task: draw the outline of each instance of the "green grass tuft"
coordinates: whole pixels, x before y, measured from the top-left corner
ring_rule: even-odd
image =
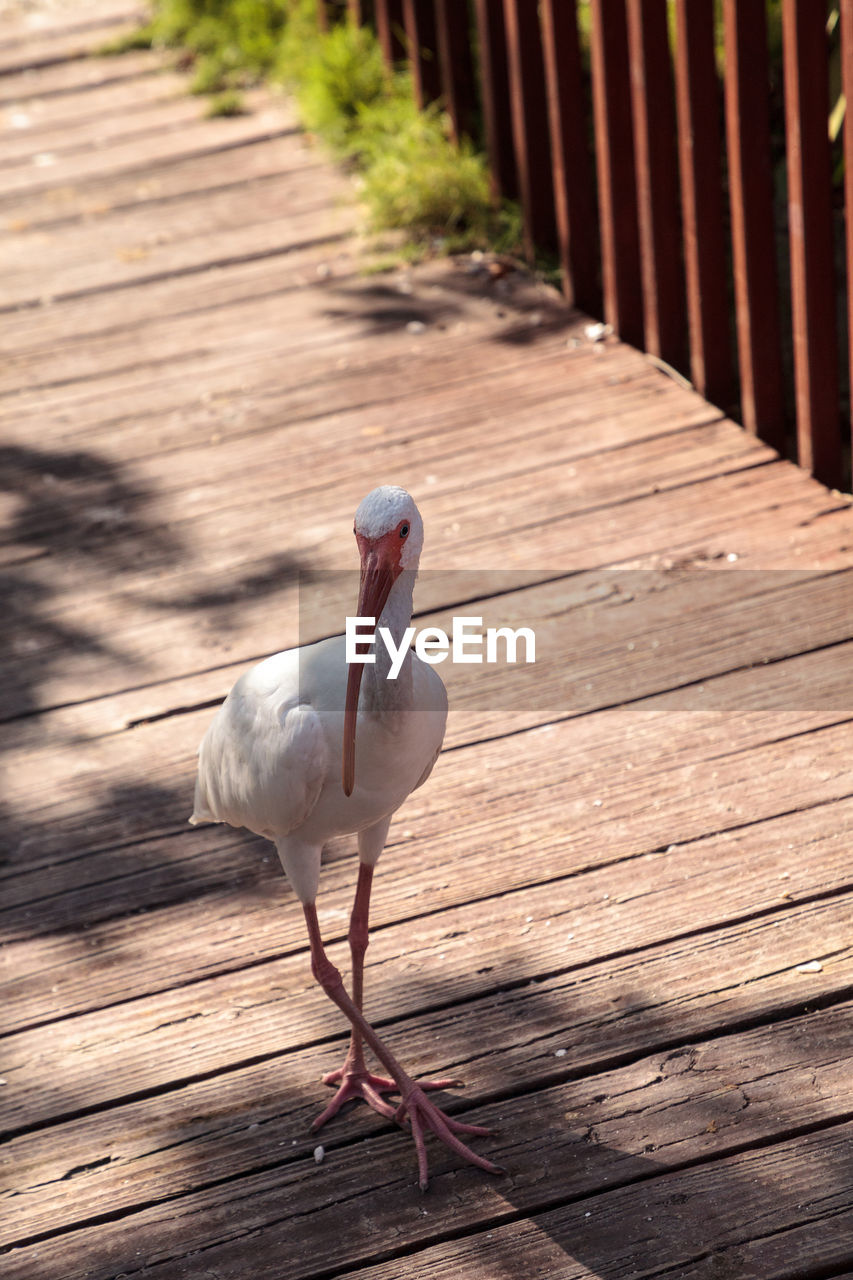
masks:
[[[205,115],[210,118],[221,117],[234,117],[245,113],[245,107],[242,95],[237,90],[226,90],[211,97]]]
[[[151,48],[154,39],[152,22],[104,42],[96,51],[97,55],[107,57],[121,55],[132,51]]]
[[[361,174],[363,195],[372,230],[402,232],[407,237],[399,252],[413,258],[438,248],[452,252],[476,247],[513,251],[520,242],[520,215],[516,206],[497,206],[492,196],[485,158],[471,142],[454,143],[447,118],[436,107],[420,113],[414,105],[410,76],[387,69],[377,38],[370,29],[344,20],[322,35],[317,22],[317,0],[154,0],[154,17],[146,28],[147,42],[187,50],[195,57],[191,92],[213,95],[208,115],[229,115],[243,110],[239,89],[263,77],[287,85],[296,93],[304,125]]]

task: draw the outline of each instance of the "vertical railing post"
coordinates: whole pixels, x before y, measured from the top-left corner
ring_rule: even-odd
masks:
[[[536,248],[551,249],[556,247],[557,239],[547,106],[544,83],[544,63],[537,0],[504,0],[504,14],[506,23],[511,107],[514,141],[524,228],[524,250],[528,260],[534,260]]]
[[[827,124],[829,97],[825,6],[810,0],[783,0],[783,46],[788,180],[788,211],[798,463],[827,484],[840,484],[842,460],[838,400],[836,301],[833,239],[831,158]]]
[[[498,196],[513,200],[518,194],[518,179],[513,140],[511,115],[509,103],[509,78],[506,33],[503,5],[499,0],[474,0],[479,48],[480,79],[485,137],[494,192]]]
[[[627,0],[629,52],[637,191],[639,241],[643,296],[645,349],[677,368],[686,366],[684,283],[678,198],[678,174],[671,57],[667,21],[667,0]]]
[[[366,24],[374,19],[374,0],[347,0],[347,12],[350,19],[358,25]]]
[[[785,420],[780,338],[768,96],[768,63],[765,0],[724,0],[726,129],[732,230],[732,243],[741,392],[741,414],[744,425],[776,449],[785,446]]]
[[[406,51],[403,36],[404,27],[403,0],[374,0],[376,30],[386,63],[390,68],[405,59]]]
[[[628,343],[643,348],[643,313],[639,261],[635,173],[625,0],[591,0],[592,27],[591,32],[593,103],[595,126],[604,305],[605,318]]]
[[[435,0],[403,0],[403,15],[415,100],[421,110],[441,95],[441,80],[437,49],[435,9]]]
[[[853,427],[853,0],[840,0],[842,85],[846,100],[846,108],[843,129],[845,172],[844,177],[847,293],[848,361],[848,386],[850,421],[849,427]]]
[[[473,135],[476,110],[476,90],[471,41],[470,17],[467,4],[456,0],[436,0],[436,31],[443,99],[451,124],[453,136],[458,141],[461,135]]]
[[[585,107],[580,46],[577,23],[576,0],[542,0],[540,10],[549,115],[556,219],[564,292],[569,303],[595,313],[601,308],[598,278],[599,248],[594,203],[594,188],[587,132],[587,112]]]
[[[714,15],[714,0],[676,0],[676,80],[683,236],[689,325],[691,381],[702,396],[728,410],[735,398],[727,290],[728,269],[725,237],[720,120],[720,92],[716,66]]]

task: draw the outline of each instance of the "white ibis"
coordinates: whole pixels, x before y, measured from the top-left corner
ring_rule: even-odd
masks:
[[[442,745],[447,711],[446,691],[438,673],[408,649],[397,678],[391,680],[389,646],[374,645],[374,663],[347,662],[344,635],[269,657],[240,678],[217,713],[201,745],[192,822],[212,821],[245,827],[274,841],[286,874],[301,901],[307,925],[313,975],[351,1023],[350,1047],[342,1067],[324,1078],[324,1083],[338,1085],[335,1096],[311,1128],[318,1129],[350,1099],[361,1098],[382,1116],[410,1124],[417,1152],[420,1187],[426,1189],[429,1174],[423,1133],[429,1130],[462,1158],[490,1173],[500,1169],[471,1150],[458,1135],[487,1135],[488,1130],[449,1118],[425,1094],[460,1083],[452,1080],[416,1081],[406,1073],[366,1020],[362,1011],[364,955],[368,944],[368,910],[373,871],[384,846],[392,814],[429,775]],[[357,508],[354,530],[362,563],[357,613],[389,629],[397,652],[411,619],[413,587],[423,541],[423,522],[412,497],[402,488],[383,486],[372,491]],[[316,908],[322,847],[330,838],[357,832],[360,866],[349,932],[353,979],[351,997],[323,948]],[[365,1063],[364,1042],[386,1068],[389,1077],[373,1075]],[[388,1092],[401,1096],[396,1108],[383,1098]]]

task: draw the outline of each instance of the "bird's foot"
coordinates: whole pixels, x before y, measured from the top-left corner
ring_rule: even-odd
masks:
[[[428,1186],[428,1165],[424,1137],[425,1130],[429,1130],[448,1147],[463,1159],[488,1173],[499,1174],[504,1172],[499,1166],[478,1155],[463,1142],[458,1135],[475,1136],[489,1136],[491,1131],[486,1128],[457,1121],[448,1116],[424,1096],[424,1083],[418,1083],[404,1091],[404,1097],[395,1114],[395,1119],[401,1124],[408,1118],[414,1138],[418,1160],[420,1190],[425,1191]]]
[[[397,1109],[383,1099],[382,1093],[397,1090],[397,1084],[391,1079],[375,1075],[367,1070],[364,1065],[352,1065],[347,1062],[343,1067],[324,1076],[323,1083],[329,1085],[339,1085],[337,1092],[330,1103],[310,1126],[313,1133],[338,1113],[342,1106],[350,1100],[361,1099],[382,1116],[386,1118],[393,1118]]]
[[[315,1131],[337,1114],[343,1105],[350,1100],[361,1099],[381,1115],[389,1119],[397,1117],[399,1109],[384,1100],[382,1094],[400,1092],[398,1084],[391,1078],[376,1075],[367,1070],[364,1062],[352,1062],[348,1059],[342,1067],[325,1075],[322,1081],[327,1086],[339,1086],[330,1104],[312,1124],[311,1131]],[[461,1080],[447,1079],[418,1081],[418,1087],[424,1091],[442,1090],[462,1086]]]

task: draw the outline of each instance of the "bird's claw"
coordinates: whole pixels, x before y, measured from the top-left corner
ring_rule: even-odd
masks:
[[[501,1174],[504,1170],[485,1158],[478,1155],[463,1142],[458,1135],[490,1136],[491,1131],[487,1128],[458,1121],[448,1116],[424,1096],[424,1085],[416,1084],[396,1109],[394,1119],[401,1124],[408,1118],[415,1143],[418,1160],[420,1190],[426,1191],[428,1187],[428,1165],[423,1131],[429,1130],[441,1141],[463,1159],[488,1173]]]

